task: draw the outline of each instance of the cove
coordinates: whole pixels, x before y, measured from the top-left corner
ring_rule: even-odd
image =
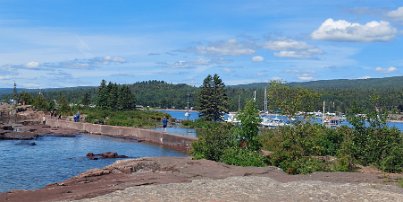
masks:
[[[118,159],[110,159],[90,160],[85,157],[88,152],[101,153],[109,151],[113,151],[131,158],[148,157],[175,156],[179,157],[188,155],[183,153],[149,144],[139,143],[133,140],[126,140],[103,136],[84,134],[77,134],[77,136],[73,137],[41,136],[35,140],[4,140],[0,141],[0,192],[6,192],[11,190],[22,189],[29,190],[41,188],[48,184],[63,181],[90,169],[104,167],[113,163]],[[35,145],[31,144],[35,141]]]

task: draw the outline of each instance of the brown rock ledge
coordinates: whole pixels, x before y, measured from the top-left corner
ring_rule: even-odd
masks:
[[[366,173],[333,173],[319,172],[308,175],[287,175],[279,169],[275,167],[265,167],[261,168],[253,167],[243,167],[231,166],[207,160],[193,160],[189,157],[185,158],[175,157],[162,157],[160,158],[143,158],[127,160],[121,160],[111,165],[101,169],[93,169],[60,183],[51,184],[44,188],[33,191],[16,191],[0,194],[0,201],[45,201],[74,200],[95,197],[132,187],[173,183],[180,183],[191,182],[194,180],[217,179],[222,179],[234,176],[262,176],[267,177],[278,182],[285,183],[296,181],[323,181],[335,183],[350,183],[352,184],[365,183],[385,184],[385,179],[377,175]],[[394,193],[403,194],[403,189],[393,186],[388,186]]]

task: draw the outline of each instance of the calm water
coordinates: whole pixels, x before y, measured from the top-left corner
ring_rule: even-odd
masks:
[[[167,133],[172,133],[184,136],[196,136],[195,130],[190,132],[189,133],[189,129],[180,128],[176,127],[178,128],[173,127],[172,129],[167,129]],[[162,112],[170,114],[173,118],[180,120],[186,120],[185,113],[185,111],[169,110],[159,110]],[[388,122],[387,125],[391,127],[395,127],[399,129],[399,130],[403,132],[403,123],[401,122]],[[195,111],[191,111],[190,113],[189,120],[195,120],[199,118],[199,112]],[[270,119],[276,117],[286,122],[287,122],[287,120],[286,116],[280,116],[282,115],[277,116],[273,115],[269,115]],[[321,122],[321,118],[317,118],[313,121],[316,122]],[[340,125],[345,125],[349,126],[349,122],[344,122]],[[224,115],[224,119],[226,119],[229,117],[226,115]],[[154,130],[162,130],[161,128],[157,128]]]
[[[109,165],[118,159],[111,159],[89,160],[85,157],[88,152],[99,153],[113,151],[131,157],[147,157],[170,156],[186,156],[186,154],[167,149],[157,146],[146,144],[138,143],[134,141],[123,140],[115,138],[89,135],[79,135],[76,137],[57,137],[47,136],[41,137],[34,141],[8,140],[0,141],[0,192],[3,192],[14,189],[37,189],[51,183],[62,181],[92,168],[100,168]],[[31,142],[36,142],[35,146],[28,145]]]

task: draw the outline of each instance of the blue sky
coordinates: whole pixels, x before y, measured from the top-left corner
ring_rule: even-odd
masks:
[[[340,0],[336,1],[314,0],[307,1],[293,0],[243,0],[202,1],[190,0],[173,1],[161,0],[84,0],[0,0],[0,87],[12,87],[14,80],[19,87],[38,88],[98,85],[102,79],[120,83],[130,83],[147,80],[162,80],[173,83],[185,83],[198,86],[207,74],[218,73],[227,85],[278,80],[293,82],[347,78],[348,79],[386,77],[403,75],[403,2],[388,0]]]

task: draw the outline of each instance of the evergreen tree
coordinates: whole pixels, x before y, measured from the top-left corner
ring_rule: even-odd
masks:
[[[86,106],[90,105],[91,101],[90,98],[91,100],[89,92],[86,92],[84,95],[82,100],[81,103],[82,104]]]
[[[200,96],[199,95],[200,103],[200,117],[206,120],[217,121],[221,121],[225,113],[228,113],[228,98],[225,91],[225,86],[224,84],[217,74],[213,76],[209,75],[205,78],[201,87]]]
[[[66,97],[61,94],[60,95],[57,101],[58,102],[58,106],[59,112],[66,115],[70,111],[70,107],[66,99]]]
[[[245,145],[248,149],[253,150],[259,150],[260,148],[260,144],[258,138],[257,138],[259,130],[259,125],[261,121],[261,119],[259,116],[259,111],[256,107],[256,105],[255,101],[251,100],[249,100],[246,104],[244,108],[237,116],[237,118],[241,121],[241,125],[238,127],[240,128],[238,134],[239,132],[240,139],[246,143]]]
[[[107,104],[108,108],[117,110],[116,109],[118,108],[117,103],[118,105],[119,89],[118,84],[109,82],[107,88],[109,93],[108,96],[108,102]]]
[[[102,80],[100,86],[98,87],[97,100],[97,106],[103,109],[104,109],[108,107],[108,100],[109,94],[107,86],[105,80]]]
[[[18,96],[16,84],[14,81],[13,95],[13,98],[16,103],[17,105],[19,101],[18,99]]]
[[[134,109],[135,107],[135,100],[134,96],[127,85],[124,85],[119,88],[118,103],[117,105],[119,110],[127,110]]]
[[[42,95],[41,93],[36,96],[35,96],[33,100],[33,104],[37,110],[46,111],[48,109],[49,105],[48,101],[46,99],[43,95],[43,93]]]

